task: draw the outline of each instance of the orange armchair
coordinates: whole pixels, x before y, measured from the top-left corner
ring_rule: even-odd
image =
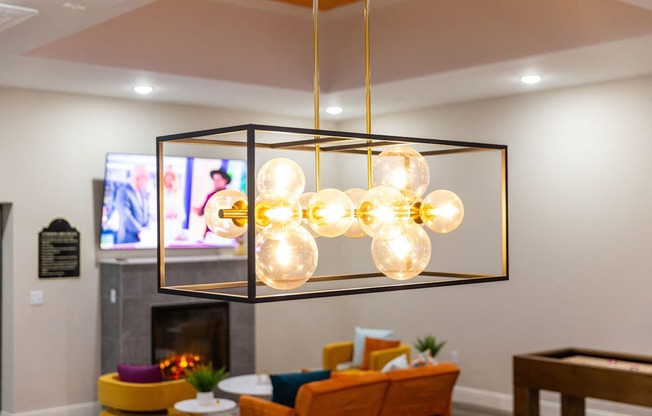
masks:
[[[351,362],[353,358],[354,341],[346,341],[344,342],[332,343],[324,346],[323,351],[322,367],[327,370],[336,371],[338,365],[342,363]],[[400,346],[371,352],[369,358],[369,371],[379,371],[391,360],[403,354],[406,354],[408,363],[410,360],[410,346],[406,344],[401,344]]]

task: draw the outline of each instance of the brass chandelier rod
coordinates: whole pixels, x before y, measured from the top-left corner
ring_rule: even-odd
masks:
[[[314,126],[315,130],[320,130],[320,107],[319,60],[319,0],[313,0],[313,47],[314,75],[313,79],[314,99]],[[370,43],[369,12],[370,0],[364,0],[365,51],[365,91],[366,113],[366,133],[371,135],[371,81],[370,58]],[[316,192],[320,191],[321,179],[321,154],[320,143],[315,143],[315,166]],[[367,141],[367,171],[368,189],[372,189],[372,157],[373,153],[371,144],[372,142],[369,138]],[[320,139],[317,135],[315,138]]]
[[[371,92],[370,59],[370,42],[369,19],[369,10],[370,0],[364,0],[364,13],[365,35],[365,82],[366,104],[366,133],[371,135]],[[372,189],[372,150],[371,146],[367,146],[367,165],[368,189]],[[371,140],[367,140],[367,144],[371,144]]]

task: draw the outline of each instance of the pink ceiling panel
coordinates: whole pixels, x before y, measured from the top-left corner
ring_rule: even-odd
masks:
[[[298,8],[306,13],[306,18],[213,0],[160,0],[32,51],[31,56],[115,67],[130,68],[197,77],[304,90],[312,90],[312,26],[309,9]],[[407,0],[376,10],[371,5],[372,53],[372,80],[377,84],[545,53],[645,35],[652,33],[652,12],[613,0]],[[328,92],[364,86],[363,25],[361,2],[359,16],[334,12],[321,14],[321,90]]]
[[[312,72],[305,69],[312,66],[312,40],[310,36],[300,36],[296,34],[312,34],[311,20],[208,0],[160,0],[90,28],[51,43],[30,52],[30,56],[114,67],[138,69],[173,74],[295,89],[312,89]]]
[[[370,14],[371,24],[371,37],[372,79],[375,84],[438,73],[529,56],[652,34],[652,12],[611,0],[408,0],[401,3],[374,11],[372,2]],[[325,45],[324,78],[328,90],[340,90],[364,85],[362,16],[328,21],[329,42]],[[349,29],[356,26],[361,28],[354,33]],[[336,74],[350,74],[346,77],[340,77]]]

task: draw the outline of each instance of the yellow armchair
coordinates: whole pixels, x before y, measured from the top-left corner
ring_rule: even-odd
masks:
[[[176,402],[196,397],[196,393],[192,386],[183,379],[151,383],[133,383],[120,381],[117,372],[101,375],[98,380],[98,401],[103,405],[115,409],[134,412],[147,412],[171,408]]]
[[[354,341],[346,341],[344,342],[332,343],[324,346],[322,364],[323,368],[327,370],[336,371],[338,365],[342,363],[351,362],[353,358],[353,351]],[[406,344],[401,344],[400,346],[371,352],[369,359],[369,371],[379,371],[391,360],[403,354],[406,354],[408,362],[410,362],[410,346]]]

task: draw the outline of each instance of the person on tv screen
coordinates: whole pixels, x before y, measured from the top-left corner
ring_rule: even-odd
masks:
[[[183,201],[183,195],[178,185],[179,179],[174,169],[171,165],[166,168],[163,177],[164,201],[165,231],[166,237],[171,236],[171,240],[182,240],[187,238],[183,233],[183,224],[186,217]]]
[[[210,176],[213,181],[213,191],[208,194],[202,206],[197,211],[198,215],[203,216],[207,204],[211,197],[216,193],[225,189],[227,185],[231,182],[231,178],[229,174],[222,168],[210,171]],[[210,231],[206,226],[205,234]]]
[[[120,225],[117,231],[116,240],[116,244],[135,243],[141,241],[141,233],[148,228],[150,219],[149,216],[148,197],[145,191],[149,181],[149,175],[144,165],[135,165],[130,173],[130,182],[121,187],[117,193],[115,202],[119,215]]]

